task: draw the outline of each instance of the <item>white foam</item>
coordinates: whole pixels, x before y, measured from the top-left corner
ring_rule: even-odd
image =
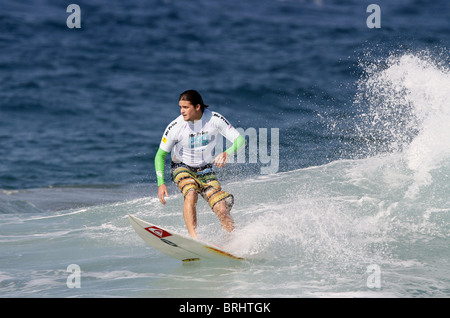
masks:
[[[367,118],[366,127],[361,128],[362,134],[372,135],[376,138],[388,140],[388,150],[402,152],[408,167],[414,175],[414,180],[405,194],[406,197],[412,198],[417,195],[421,188],[432,183],[431,171],[439,166],[442,162],[450,157],[450,72],[447,66],[437,63],[427,51],[414,54],[409,53],[398,56],[391,56],[387,61],[387,65],[380,63],[366,67],[368,76],[360,81],[359,85],[360,91],[355,102],[367,105],[368,109],[360,118]]]

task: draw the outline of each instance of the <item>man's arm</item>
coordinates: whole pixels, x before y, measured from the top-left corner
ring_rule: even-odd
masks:
[[[241,135],[239,135],[233,143],[233,145],[225,151],[228,155],[234,154],[236,152],[243,146],[245,145],[245,138]]]
[[[224,167],[226,163],[229,156],[233,154],[245,145],[245,138],[241,135],[240,135],[234,140],[233,145],[224,152],[218,155],[214,160],[214,164],[219,168],[220,168]]]
[[[165,204],[166,203],[164,198],[165,194],[168,198],[168,193],[167,188],[165,184],[164,177],[164,171],[165,157],[167,156],[168,152],[165,151],[160,148],[159,148],[157,153],[155,157],[155,168],[157,177],[158,189],[158,196],[161,202],[161,203]]]
[[[165,159],[168,153],[160,148],[159,148],[156,154],[155,159],[155,167],[157,178],[158,186],[159,186],[165,183],[164,178],[164,172],[165,168],[164,167],[165,163]]]

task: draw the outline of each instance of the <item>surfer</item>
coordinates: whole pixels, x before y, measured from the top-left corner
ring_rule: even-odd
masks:
[[[191,237],[197,238],[196,227],[197,227],[196,206],[199,193],[206,200],[219,219],[223,228],[230,233],[234,228],[234,221],[230,214],[234,201],[233,196],[222,189],[213,169],[213,164],[220,168],[224,167],[229,156],[245,145],[245,140],[239,133],[221,114],[208,110],[200,94],[194,90],[189,90],[182,93],[179,98],[180,115],[168,125],[163,135],[159,148],[155,157],[155,167],[158,185],[158,196],[162,204],[166,204],[165,196],[169,197],[164,178],[164,166],[165,158],[169,152],[173,150],[172,156],[171,171],[172,180],[176,183],[184,197],[183,213],[187,229]],[[219,154],[213,159],[213,153],[218,136],[219,133],[234,144],[225,151]]]

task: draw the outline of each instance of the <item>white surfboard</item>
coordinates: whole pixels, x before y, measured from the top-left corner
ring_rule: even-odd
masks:
[[[129,215],[130,222],[136,232],[146,243],[164,253],[167,255],[186,262],[191,261],[195,261],[203,259],[214,259],[218,260],[231,259],[243,260],[241,258],[233,255],[212,244],[203,242],[199,240],[184,236],[142,220],[131,215]]]

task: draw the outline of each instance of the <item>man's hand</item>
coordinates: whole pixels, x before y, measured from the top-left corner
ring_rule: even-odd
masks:
[[[219,168],[220,168],[224,167],[226,163],[229,156],[229,154],[225,152],[224,152],[220,154],[214,159],[214,164]]]
[[[161,203],[165,205],[166,203],[164,196],[165,198],[165,196],[169,197],[167,188],[165,184],[161,184],[158,189],[158,198],[160,199]]]

